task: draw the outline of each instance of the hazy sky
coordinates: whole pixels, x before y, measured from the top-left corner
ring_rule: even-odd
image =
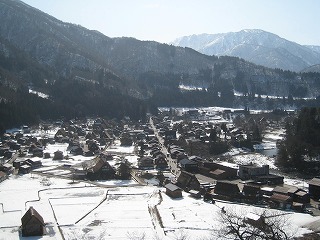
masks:
[[[320,0],[315,0],[24,0],[22,1],[49,14],[63,21],[79,24],[90,29],[97,30],[110,37],[133,37],[142,40],[154,40],[160,42],[169,42],[180,36],[205,33],[214,33],[235,32],[244,29],[260,29],[274,33],[282,37],[300,44],[320,45]]]

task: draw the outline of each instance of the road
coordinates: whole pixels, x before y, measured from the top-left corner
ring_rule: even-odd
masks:
[[[181,171],[179,167],[177,165],[176,161],[172,159],[168,151],[168,150],[164,144],[164,140],[160,135],[153,122],[152,117],[150,117],[150,125],[152,128],[154,132],[154,133],[158,140],[161,148],[162,153],[166,156],[167,162],[171,172],[176,176],[179,176]]]

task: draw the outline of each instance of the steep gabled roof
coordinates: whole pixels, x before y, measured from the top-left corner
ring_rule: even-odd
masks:
[[[22,226],[24,226],[28,224],[28,223],[33,217],[37,219],[38,220],[40,224],[44,226],[44,221],[41,215],[31,206],[29,209],[24,215],[21,219]]]

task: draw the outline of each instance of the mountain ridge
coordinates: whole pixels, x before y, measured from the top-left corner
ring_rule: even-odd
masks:
[[[0,0],[0,107],[0,113],[6,120],[4,125],[13,124],[12,116],[16,116],[14,122],[20,122],[27,116],[34,122],[37,118],[76,117],[99,115],[121,118],[127,115],[136,119],[143,117],[146,112],[155,112],[157,107],[184,106],[190,107],[199,106],[241,106],[249,104],[236,99],[233,92],[239,92],[246,96],[262,95],[304,97],[314,98],[320,94],[320,75],[311,75],[269,68],[249,62],[237,57],[205,55],[189,47],[178,47],[153,41],[141,41],[130,37],[110,38],[95,30],[89,30],[79,25],[63,22],[17,0]],[[202,91],[187,92],[180,89],[179,85],[192,86],[202,89]],[[48,99],[41,99],[33,94],[29,94],[30,89],[46,95]],[[283,55],[291,56],[289,52],[283,51]],[[279,50],[273,54],[279,54]]]
[[[176,46],[190,47],[205,54],[221,56],[224,55],[239,57],[257,64],[272,68],[278,68],[293,71],[299,71],[310,66],[320,63],[320,50],[315,46],[304,46],[280,37],[278,35],[259,29],[247,29],[237,32],[222,33],[212,34],[203,34],[186,36],[178,38],[170,43]]]

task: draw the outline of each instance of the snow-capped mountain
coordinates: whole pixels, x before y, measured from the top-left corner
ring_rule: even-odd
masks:
[[[171,44],[178,46],[192,48],[204,54],[221,56],[226,55],[239,57],[257,64],[268,67],[294,71],[299,71],[313,65],[320,63],[320,54],[319,47],[315,46],[304,46],[280,37],[272,33],[257,29],[249,29],[235,32],[212,34],[204,34],[187,36],[176,39]]]

